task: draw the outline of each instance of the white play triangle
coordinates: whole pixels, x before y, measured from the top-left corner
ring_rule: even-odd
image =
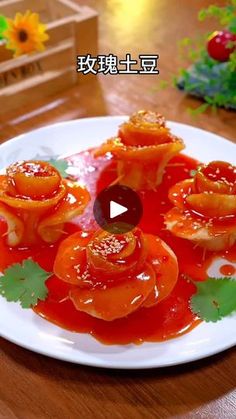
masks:
[[[128,211],[128,208],[124,207],[125,206],[121,205],[114,201],[110,201],[110,218],[112,219]]]

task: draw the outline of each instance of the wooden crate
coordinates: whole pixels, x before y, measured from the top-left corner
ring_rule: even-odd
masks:
[[[98,24],[97,13],[89,7],[84,6],[80,6],[71,0],[4,0],[0,2],[0,14],[10,18],[13,18],[17,12],[25,12],[28,10],[39,13],[41,21],[47,24],[47,32],[50,38],[46,43],[46,51],[29,55],[25,55],[17,58],[12,58],[10,52],[5,49],[4,45],[0,46],[0,114],[13,109],[20,108],[21,106],[51,95],[70,87],[78,83],[88,82],[92,75],[84,75],[76,72],[77,60],[77,55],[83,55],[90,54],[96,57],[97,53],[98,33]]]

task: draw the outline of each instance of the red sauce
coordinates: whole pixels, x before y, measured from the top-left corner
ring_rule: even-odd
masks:
[[[234,168],[231,164],[223,162],[219,163],[220,162],[213,162],[210,164],[208,164],[207,168],[203,169],[203,173],[211,180],[215,182],[216,181],[220,181],[227,182],[227,185],[233,187],[235,183],[236,179],[236,175],[234,169]]]
[[[41,316],[63,328],[76,332],[89,333],[102,342],[108,344],[117,344],[140,343],[144,341],[160,341],[176,337],[189,331],[197,325],[199,321],[189,308],[189,300],[195,291],[195,286],[188,280],[188,276],[196,280],[203,280],[207,278],[207,270],[216,254],[205,252],[200,248],[196,248],[191,242],[175,237],[164,229],[163,214],[173,206],[168,199],[168,190],[174,184],[189,177],[190,170],[195,170],[200,162],[183,155],[179,155],[168,164],[163,181],[157,191],[147,191],[139,193],[143,206],[143,216],[140,225],[144,232],[158,235],[169,244],[176,254],[179,262],[180,274],[176,287],[170,296],[152,308],[142,308],[125,318],[109,322],[97,319],[76,310],[73,305],[68,299],[68,291],[70,286],[54,276],[47,281],[49,292],[48,300],[41,302],[33,309]],[[116,165],[114,161],[103,158],[94,160],[89,152],[85,152],[70,158],[71,163],[78,168],[78,177],[85,183],[93,198],[97,193],[114,181],[116,177]],[[10,249],[5,245],[4,236],[0,241],[0,271],[13,263],[21,261],[26,258],[31,257],[45,269],[51,272],[59,243],[51,246],[42,246],[31,249]],[[67,225],[67,232],[72,233],[79,229],[94,229],[96,225],[92,213],[93,199],[91,203],[85,213],[79,220],[79,225],[71,224]],[[236,259],[236,253],[235,248],[225,252],[221,256],[232,262]],[[0,225],[0,236],[6,232],[6,224],[1,220]]]
[[[232,263],[236,263],[236,246],[233,246],[233,247],[227,250],[221,254],[221,258],[222,257],[231,262]]]
[[[229,264],[224,264],[226,265],[221,266],[220,271],[221,274],[225,276],[231,276],[235,275],[236,271],[235,267],[233,265]]]
[[[164,300],[154,307],[150,308],[142,308],[127,317],[110,322],[103,321],[76,310],[71,302],[67,298],[69,287],[70,286],[54,277],[48,281],[49,293],[49,299],[45,302],[40,302],[35,310],[40,315],[62,327],[72,331],[78,332],[89,333],[102,342],[108,344],[118,344],[141,343],[144,341],[160,341],[173,338],[189,331],[200,322],[191,312],[189,308],[189,299],[195,290],[195,286],[182,278],[180,278],[174,291],[171,296]]]

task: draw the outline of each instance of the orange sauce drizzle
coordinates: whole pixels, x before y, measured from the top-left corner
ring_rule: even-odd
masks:
[[[156,191],[143,191],[139,193],[143,206],[143,217],[139,226],[144,232],[158,235],[171,247],[176,254],[179,262],[180,274],[178,282],[171,295],[154,307],[148,308],[142,308],[127,317],[110,322],[103,321],[92,317],[85,313],[77,311],[72,303],[68,298],[68,293],[70,285],[53,276],[47,282],[49,293],[48,300],[39,302],[34,311],[47,320],[65,329],[82,333],[89,333],[104,344],[123,344],[161,341],[177,337],[191,330],[198,325],[200,321],[191,311],[189,307],[189,300],[195,291],[195,287],[188,277],[201,281],[207,279],[207,270],[216,256],[220,256],[233,263],[236,259],[236,251],[235,247],[220,254],[209,252],[195,246],[189,241],[175,237],[164,228],[163,215],[173,206],[168,199],[168,190],[175,183],[190,177],[190,171],[196,169],[199,162],[184,155],[179,155],[170,162],[166,168],[163,181]],[[90,152],[83,152],[68,159],[73,166],[78,168],[78,178],[83,181],[94,199],[97,193],[110,184],[116,177],[116,166],[113,160],[105,158],[93,159]],[[0,220],[0,272],[13,263],[21,261],[26,258],[31,257],[45,269],[51,272],[59,243],[49,246],[43,245],[30,249],[10,249],[6,246],[4,236],[6,232],[6,224]],[[78,224],[67,224],[66,229],[68,235],[80,229],[94,229],[95,223],[92,212],[92,201],[86,211],[85,215],[81,217]]]

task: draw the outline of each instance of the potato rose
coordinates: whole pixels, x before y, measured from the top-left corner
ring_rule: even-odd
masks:
[[[233,246],[236,240],[236,167],[228,163],[221,161],[214,161],[206,165],[202,165],[193,178],[178,183],[169,190],[169,198],[175,207],[168,212],[165,216],[165,221],[167,228],[175,235],[193,241],[209,250],[216,251],[223,250]]]
[[[31,160],[15,163],[8,167],[5,175],[0,175],[0,214],[7,223],[8,227],[7,236],[7,242],[10,247],[21,246],[30,246],[39,243],[53,243],[59,239],[63,233],[64,223],[82,213],[90,198],[88,193],[85,188],[74,182],[68,180],[62,179],[58,171],[47,162]]]
[[[54,273],[61,279],[71,285],[69,296],[77,310],[84,312],[94,317],[109,321],[125,317],[142,306],[149,307],[154,305],[168,296],[175,286],[178,276],[178,266],[176,258],[171,249],[160,238],[150,235],[145,235],[137,228],[131,232],[120,234],[112,234],[102,230],[93,233],[77,232],[63,241],[60,246],[54,265]]]
[[[118,165],[117,169],[118,173],[118,177],[117,181],[136,190],[149,189],[155,189],[162,181],[164,170],[168,162],[184,148],[183,140],[171,134],[169,129],[166,126],[165,120],[163,116],[155,112],[147,111],[139,111],[131,116],[129,120],[121,125],[118,133],[118,137],[109,140],[95,151],[95,156],[100,156],[110,152],[116,158]]]

